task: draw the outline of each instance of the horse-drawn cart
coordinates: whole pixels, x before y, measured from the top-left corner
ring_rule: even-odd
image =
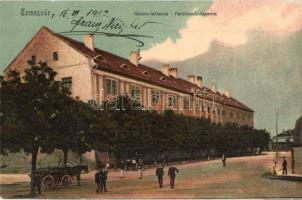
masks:
[[[71,166],[64,167],[60,167],[42,168],[38,169],[33,173],[37,173],[41,174],[42,184],[43,189],[50,189],[55,187],[56,186],[61,185],[65,187],[71,184],[75,177],[78,179],[78,184],[79,182],[80,174],[83,173],[88,173],[88,166],[86,165],[76,165],[78,166],[74,166],[70,167]]]

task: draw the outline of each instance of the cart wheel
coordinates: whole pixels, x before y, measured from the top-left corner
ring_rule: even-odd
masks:
[[[45,176],[42,180],[42,182],[43,190],[52,189],[53,189],[55,182],[55,180],[53,176],[49,175]]]
[[[64,175],[61,180],[63,186],[65,187],[71,184],[71,176],[69,175]]]

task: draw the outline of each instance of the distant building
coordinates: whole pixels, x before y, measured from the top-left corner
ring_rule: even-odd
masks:
[[[302,174],[302,116],[298,119],[297,119],[294,131],[294,146],[292,149],[292,169],[293,173]]]
[[[294,131],[294,145],[297,146],[302,146],[302,116],[298,119],[297,119]]]
[[[241,126],[248,126],[253,127],[254,121],[253,117],[254,111],[231,96],[230,89],[223,94],[218,91],[216,84],[212,84],[210,88],[205,87],[201,76],[191,75],[187,75],[187,81],[178,77],[177,68],[172,68],[169,64],[163,65],[161,71],[146,66],[139,63],[141,58],[139,52],[130,52],[129,60],[94,47],[94,35],[86,35],[83,43],[53,32],[46,27],[42,27],[10,64],[5,71],[6,73],[10,69],[19,71],[21,75],[24,75],[24,69],[28,67],[27,61],[32,60],[37,62],[44,61],[58,73],[57,79],[62,81],[63,84],[71,90],[73,96],[87,102],[94,99],[98,105],[104,101],[112,99],[117,96],[127,94],[131,97],[139,100],[145,109],[152,109],[161,112],[168,108],[173,108],[174,112],[190,116],[206,118],[215,123],[236,123]]]
[[[280,133],[275,136],[273,136],[272,141],[272,149],[275,150],[290,150],[292,148],[293,144],[293,136],[294,130],[287,130]]]

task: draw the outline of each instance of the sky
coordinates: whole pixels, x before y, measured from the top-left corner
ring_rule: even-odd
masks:
[[[213,82],[217,83],[218,89],[222,91],[227,88],[231,89],[233,96],[255,110],[255,127],[267,130],[274,134],[275,130],[275,112],[279,112],[279,130],[293,128],[297,118],[302,115],[302,0],[216,0],[212,1],[157,1],[139,2],[135,1],[125,2],[102,2],[98,1],[80,2],[71,1],[65,2],[54,1],[50,2],[0,2],[0,66],[1,72],[41,27],[46,26],[55,32],[62,32],[71,31],[74,26],[73,20],[78,20],[82,16],[84,20],[89,21],[107,23],[113,18],[118,19],[125,25],[123,29],[97,29],[101,31],[112,34],[135,34],[140,36],[136,38],[145,44],[139,47],[139,42],[123,37],[108,37],[98,34],[95,38],[97,47],[124,57],[128,57],[130,51],[140,49],[143,63],[146,63],[155,68],[160,69],[162,64],[170,63],[178,68],[180,76],[185,78],[189,74],[195,74],[203,76],[205,85],[208,86]],[[51,16],[22,16],[22,7],[25,11],[46,10],[51,12]],[[175,14],[185,12],[201,12],[216,13],[216,15],[204,16],[185,16]],[[76,26],[73,31],[96,31],[95,27]],[[103,11],[97,16],[87,15],[90,10]],[[83,41],[83,35],[76,35],[66,35]],[[168,16],[152,16],[152,12],[163,13]],[[81,10],[78,15],[72,16],[71,13],[75,10]],[[135,15],[135,12],[149,14],[141,16]],[[108,10],[108,14],[103,16],[104,10]],[[67,9],[65,18],[62,12]],[[136,24],[138,28],[133,28]]]

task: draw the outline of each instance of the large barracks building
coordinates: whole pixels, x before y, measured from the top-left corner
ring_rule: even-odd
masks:
[[[232,97],[229,89],[223,93],[216,90],[216,85],[212,84],[209,88],[205,87],[201,76],[191,75],[187,75],[187,81],[178,77],[177,68],[173,68],[167,64],[162,66],[162,70],[159,71],[139,63],[141,58],[139,52],[131,52],[128,59],[123,58],[108,52],[95,48],[93,35],[85,35],[83,43],[55,33],[50,30],[46,27],[42,27],[31,40],[9,65],[5,71],[6,73],[10,69],[19,71],[21,75],[24,74],[24,68],[28,67],[27,61],[32,60],[37,62],[44,61],[58,73],[57,79],[62,81],[63,84],[71,90],[73,96],[87,102],[94,99],[99,104],[105,100],[109,100],[117,96],[126,94],[140,101],[145,109],[153,109],[161,112],[167,109],[172,109],[174,112],[185,115],[210,119],[213,123],[236,123],[239,125],[247,125],[253,128],[253,110]]]

